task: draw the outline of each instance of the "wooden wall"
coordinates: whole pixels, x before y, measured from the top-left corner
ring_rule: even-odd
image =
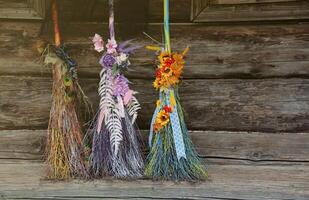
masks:
[[[171,15],[172,49],[180,51],[190,44],[190,51],[186,60],[184,79],[181,84],[180,94],[188,126],[192,133],[193,140],[201,156],[208,165],[233,165],[234,169],[254,169],[258,166],[272,166],[274,172],[284,167],[307,166],[309,161],[309,23],[302,20],[241,23],[199,23],[191,21],[190,0],[171,0]],[[0,162],[12,159],[21,160],[40,160],[42,156],[43,143],[48,120],[51,96],[51,75],[49,69],[41,67],[34,46],[35,42],[41,37],[50,39],[51,23],[32,20],[22,21],[1,19],[0,26]],[[96,107],[98,100],[97,92],[98,76],[100,69],[98,62],[99,56],[93,49],[90,37],[97,33],[107,36],[107,7],[91,0],[88,7],[77,0],[73,8],[70,0],[61,0],[62,26],[63,37],[72,57],[78,61],[80,82]],[[134,44],[139,45],[152,44],[150,40],[142,34],[143,31],[161,41],[162,29],[161,23],[162,19],[161,0],[135,0],[129,5],[117,4],[118,16],[117,34],[122,40],[135,38]],[[149,128],[149,122],[154,109],[157,93],[152,87],[155,55],[144,49],[139,49],[132,58],[132,70],[126,74],[132,82],[132,89],[139,91],[138,98],[143,105],[138,120],[139,127],[145,130]],[[213,169],[214,174],[220,174],[221,167]],[[291,194],[299,189],[297,186],[287,193]],[[305,182],[307,177],[297,179]],[[91,3],[98,6],[93,7]]]

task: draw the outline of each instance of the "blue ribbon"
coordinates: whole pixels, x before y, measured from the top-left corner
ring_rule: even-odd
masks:
[[[172,112],[170,115],[171,124],[173,132],[174,142],[176,150],[176,152],[178,160],[179,160],[182,158],[187,158],[186,156],[185,145],[184,143],[182,131],[179,119],[179,117],[177,109],[177,105],[173,105],[176,107],[174,107]],[[170,95],[172,94],[175,98],[174,90],[170,89],[167,94],[167,104],[170,105],[171,105],[170,100]]]
[[[173,111],[170,115],[171,124],[173,133],[174,142],[176,150],[176,152],[178,160],[182,158],[187,158],[186,156],[185,145],[184,143],[182,131],[180,123],[177,109],[177,105],[176,104],[173,110]],[[149,145],[150,149],[152,147],[153,131],[153,125],[159,112],[162,108],[163,103],[164,104],[162,92],[160,92],[160,98],[161,104],[160,106],[156,108],[155,112],[152,118],[150,130],[149,141]],[[165,92],[166,100],[167,105],[171,106],[170,97],[171,93],[174,97],[175,96],[174,92],[171,88],[166,93]]]
[[[156,107],[155,111],[152,118],[151,123],[149,138],[147,139],[149,139],[148,143],[149,141],[149,145],[150,149],[152,147],[153,131],[153,126],[155,122],[157,116],[159,112],[162,107],[161,105],[163,104],[161,103],[162,104],[158,107]],[[162,97],[162,93],[160,92],[159,100],[162,102]]]

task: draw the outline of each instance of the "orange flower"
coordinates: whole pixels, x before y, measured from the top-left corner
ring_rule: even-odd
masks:
[[[153,127],[155,132],[156,132],[160,131],[163,127],[161,124],[157,123],[155,123]]]
[[[172,54],[171,55],[165,52],[161,52],[160,56],[159,57],[160,63],[161,63],[156,71],[156,79],[153,84],[156,89],[165,88],[167,88],[175,85],[179,83],[179,80],[183,72],[184,63],[183,55],[181,54],[176,53]]]
[[[171,58],[169,54],[165,52],[161,52],[158,58],[159,58],[160,63],[163,64],[165,63],[165,61]]]
[[[183,56],[179,54],[173,54],[173,57],[175,61],[171,66],[172,71],[173,69],[173,74],[178,78],[180,78],[181,74],[182,76],[184,64]]]

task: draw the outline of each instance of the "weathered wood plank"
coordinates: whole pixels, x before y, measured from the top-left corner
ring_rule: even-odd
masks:
[[[245,22],[249,21],[282,20],[294,20],[309,19],[309,5],[308,1],[305,0],[301,1],[282,2],[272,3],[264,3],[251,4],[253,3],[245,4],[221,4],[210,5],[203,10],[199,15],[194,18],[194,22],[221,22],[238,21]]]
[[[264,132],[300,132],[309,130],[309,104],[308,99],[309,83],[309,79],[212,79],[208,80],[200,79],[194,80],[184,80],[181,85],[180,92],[182,102],[189,129],[206,130],[258,131]],[[0,100],[0,129],[40,128],[46,127],[49,115],[51,79],[39,77],[7,77],[3,76],[0,80],[0,89],[1,93]],[[148,129],[150,119],[152,115],[157,97],[157,92],[153,89],[151,80],[137,79],[132,79],[133,84],[132,88],[139,92],[138,96],[143,108],[140,113],[138,122],[141,128]],[[96,107],[98,101],[97,92],[98,79],[81,79],[80,81],[86,92]]]
[[[9,45],[5,42],[11,41],[12,42],[16,40],[20,40],[24,41],[27,39],[34,38],[38,37],[41,31],[42,22],[30,21],[32,22],[22,21],[12,21],[2,20],[0,24],[0,30],[1,28],[0,37],[0,42],[2,49],[5,45]],[[15,44],[16,46],[16,43],[12,43]]]
[[[45,137],[47,133],[47,130],[8,130],[4,131],[0,131],[0,159],[11,159],[34,160],[41,160],[43,156],[44,149],[45,143]]]
[[[285,2],[298,1],[300,0],[208,0],[210,4],[245,4],[252,3],[250,4],[263,3],[268,3],[281,2]]]
[[[232,159],[236,162],[243,163],[242,161],[246,161],[250,164],[254,163],[277,162],[289,162],[293,164],[293,162],[309,162],[309,156],[307,152],[309,151],[309,133],[284,133],[280,134],[262,133],[235,132],[213,131],[191,131],[191,137],[195,145],[200,156],[210,162],[216,162],[217,159]],[[46,130],[4,130],[0,132],[0,159],[13,159],[38,160],[42,159],[46,132]],[[146,144],[147,142],[148,130],[141,133],[144,137]]]
[[[162,0],[133,0],[129,1],[129,5],[127,0],[117,0],[115,4],[116,21],[126,21],[126,17],[134,18],[137,20],[145,22],[163,22],[163,6]],[[86,20],[103,22],[108,20],[108,7],[106,1],[96,1],[95,7],[91,10],[87,9],[83,0],[75,0],[73,9],[72,7],[72,0],[63,0],[59,2],[59,6],[61,15],[61,19],[68,21],[84,21]],[[172,22],[189,22],[190,18],[190,1],[186,0],[171,0],[170,3],[171,4],[170,11],[170,18]],[[92,12],[90,17],[85,18],[84,15],[89,16],[89,12]],[[138,16],[140,19],[135,18],[134,16]],[[131,16],[127,15],[131,12]],[[134,19],[133,22],[137,22]]]
[[[138,198],[147,199],[219,199],[264,200],[269,199],[276,200],[289,199],[306,200],[309,196],[309,170],[308,166],[297,165],[293,166],[259,166],[237,165],[209,165],[208,169],[210,176],[210,180],[205,182],[193,184],[185,183],[159,182],[155,182],[144,180],[133,181],[129,183],[125,181],[110,180],[106,180],[86,182],[79,181],[63,182],[51,182],[43,180],[44,176],[44,166],[40,163],[35,162],[17,161],[8,160],[0,163],[0,193],[4,199],[82,199],[99,199],[110,198],[125,199],[129,198],[136,199]]]
[[[300,0],[209,0],[210,4],[234,4],[251,3],[266,3],[283,2],[298,1]]]
[[[309,51],[307,47],[309,46],[308,35],[309,25],[293,25],[285,27],[279,26],[253,26],[245,27],[241,26],[231,27],[227,26],[221,27],[210,27],[189,25],[181,26],[172,26],[173,34],[173,48],[180,51],[188,44],[190,44],[191,49],[186,60],[187,64],[185,68],[184,78],[237,78],[294,77],[309,77]],[[0,58],[0,73],[3,75],[39,75],[50,76],[49,70],[44,70],[36,60],[38,59],[34,46],[37,39],[36,35],[38,31],[31,31],[27,37],[28,29],[32,27],[39,29],[39,25],[33,25],[27,28],[15,30],[17,25],[11,25],[11,31],[8,27],[0,36],[2,40],[0,43],[0,55],[6,55]],[[103,24],[95,24],[93,25],[89,24],[74,24],[63,30],[65,39],[67,43],[71,56],[79,62],[80,68],[79,72],[81,77],[97,77],[100,69],[98,65],[99,55],[92,49],[92,45],[89,37],[98,30],[103,29]],[[128,73],[129,77],[136,78],[152,78],[154,73],[153,69],[155,57],[153,52],[141,48],[132,57],[132,69],[141,73]],[[132,44],[144,46],[151,43],[148,39],[140,37]],[[149,31],[154,33],[154,38],[160,38],[158,31],[160,28],[156,25],[149,25]],[[26,36],[22,35],[26,32]],[[90,28],[93,32],[89,31]],[[190,34],[184,34],[190,32]]]
[[[38,9],[33,7],[32,2],[25,0],[1,0],[0,3],[0,19],[26,19],[37,20],[41,20],[45,17],[39,14],[42,14],[37,12],[39,11]],[[39,0],[42,1],[44,0]]]

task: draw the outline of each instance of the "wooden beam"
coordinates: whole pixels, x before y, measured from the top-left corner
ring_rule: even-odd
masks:
[[[245,78],[302,77],[309,78],[309,49],[308,51],[309,41],[306,39],[308,34],[309,24],[298,25],[246,26],[215,26],[209,27],[190,24],[181,26],[175,25],[171,27],[173,37],[172,38],[173,50],[182,51],[186,45],[190,45],[190,50],[186,60],[186,64],[184,76],[185,79],[208,78]],[[0,25],[3,30],[0,35],[2,42],[0,42],[0,54],[3,55],[0,59],[0,75],[15,75],[50,76],[49,70],[41,67],[38,61],[38,56],[34,47],[37,40],[40,28],[40,24],[20,24],[8,22]],[[74,23],[64,26],[68,28],[63,29],[63,35],[71,56],[78,61],[80,67],[79,72],[80,77],[97,77],[100,70],[98,62],[100,55],[93,50],[90,38],[95,32],[99,33],[108,25],[104,24],[88,23]],[[140,48],[131,58],[132,65],[131,69],[140,72],[138,73],[130,72],[127,74],[130,78],[149,79],[154,76],[154,72],[153,68],[156,57],[153,52]],[[147,31],[160,41],[160,25],[153,24],[148,26]],[[139,35],[132,45],[143,46],[151,44],[151,41],[143,36]],[[51,29],[47,32],[52,32]]]
[[[260,165],[266,162],[294,164],[303,162],[304,163],[309,162],[309,156],[307,152],[309,151],[309,133],[284,133],[278,134],[251,132],[236,132],[214,131],[189,131],[194,144],[200,156],[205,159],[209,163],[229,163],[230,159],[234,161],[233,163],[244,164],[256,164]],[[44,149],[47,130],[2,130],[0,133],[0,160],[11,159],[36,160],[42,160]],[[148,140],[148,131],[141,131],[146,144]]]
[[[302,20],[309,19],[309,5],[308,1],[305,0],[301,1],[278,2],[272,3],[262,3],[228,4],[218,4],[210,5],[206,8],[201,11],[194,19],[195,22],[241,22],[256,21],[295,20]]]
[[[300,1],[298,0],[205,0],[210,2],[208,3],[211,4],[248,4],[265,3],[270,3],[283,2],[287,2]]]
[[[239,79],[215,79],[211,80],[199,79],[194,80],[184,80],[181,84],[180,91],[181,101],[184,107],[187,124],[189,129],[208,130],[256,131],[267,132],[298,132],[307,131],[309,127],[308,112],[309,114],[309,103],[308,101],[309,79],[263,79],[259,80]],[[47,126],[49,113],[50,101],[51,78],[33,77],[7,77],[3,76],[0,80],[0,89],[1,93],[0,100],[0,129],[42,128]],[[146,129],[149,127],[149,123],[155,107],[155,102],[158,95],[152,86],[152,80],[136,79],[132,79],[132,84],[131,88],[139,92],[137,96],[142,106],[138,121],[140,127]],[[80,79],[80,83],[94,104],[95,109],[98,102],[97,87],[99,79]]]
[[[115,2],[116,22],[126,21],[126,17],[128,17],[128,13],[131,14],[130,18],[132,17],[139,16],[141,20],[147,23],[152,22],[163,22],[163,0],[131,0],[129,6],[127,0],[119,0]],[[61,10],[62,16],[62,20],[67,21],[89,21],[89,18],[85,17],[83,14],[88,11],[88,7],[84,1],[74,1],[74,5],[72,5],[73,0],[59,0],[59,6]],[[171,7],[170,8],[170,18],[172,22],[190,22],[190,0],[170,0]],[[98,1],[94,7],[90,21],[103,22],[108,22],[108,6],[106,1]],[[80,8],[77,11],[76,8]]]

